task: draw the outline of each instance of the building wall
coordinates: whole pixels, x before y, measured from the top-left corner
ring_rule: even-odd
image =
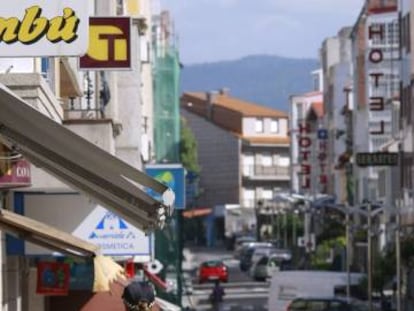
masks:
[[[118,111],[118,120],[122,125],[122,130],[119,135],[115,137],[116,153],[117,157],[137,168],[142,168],[141,153],[142,120],[142,102],[140,94],[141,80],[141,71],[139,53],[139,35],[137,26],[133,25],[131,30],[132,58],[133,70],[117,73],[117,87],[119,91],[117,95]]]
[[[193,132],[197,141],[198,157],[201,168],[200,177],[200,187],[203,191],[197,203],[199,207],[213,207],[217,205],[234,204],[238,204],[240,199],[240,175],[239,171],[241,166],[239,158],[240,148],[240,144],[239,139],[227,131],[213,124],[204,118],[190,112],[185,109],[181,109],[181,114],[188,122],[189,126]]]
[[[142,84],[141,88],[142,100],[142,114],[143,122],[146,122],[147,126],[143,129],[143,134],[142,149],[141,153],[144,161],[151,161],[154,156],[154,146],[153,117],[153,86],[152,63],[152,45],[151,41],[152,37],[151,26],[152,21],[151,2],[148,0],[136,0],[139,4],[139,13],[144,16],[148,27],[144,35],[140,37],[141,61],[141,78]],[[143,55],[143,51],[148,52],[147,58]]]
[[[305,118],[308,110],[312,102],[322,102],[322,92],[315,92],[310,94],[296,95],[290,98],[289,124],[288,124],[290,140],[290,160],[291,174],[290,178],[291,186],[291,191],[297,194],[300,190],[300,182],[299,173],[301,169],[299,165],[300,161],[299,156],[299,149],[298,142],[299,132],[298,121]],[[300,105],[301,109],[298,108]]]
[[[259,119],[263,120],[263,132],[260,133],[256,132],[255,127],[256,121],[258,118],[252,117],[244,117],[242,123],[243,121],[243,136],[269,136],[284,137],[288,136],[288,118],[260,118]],[[271,121],[278,121],[278,131],[275,133],[271,132]]]
[[[211,118],[213,122],[222,127],[238,133],[242,133],[242,123],[240,113],[236,111],[232,111],[220,106],[210,103],[207,109],[207,116]]]
[[[412,108],[413,81],[412,79],[414,72],[414,63],[413,59],[414,39],[413,21],[414,13],[414,1],[408,0],[401,0],[401,19],[402,28],[401,57],[401,80],[402,86],[400,127],[402,130],[402,150],[404,154],[403,159],[403,164],[400,171],[402,184],[401,186],[403,202],[402,205],[405,214],[402,218],[402,224],[411,225],[414,221],[413,196],[413,167],[414,165],[412,156],[414,144],[414,112]],[[407,24],[408,16],[410,16],[409,37],[407,33],[407,29],[403,26]]]
[[[332,177],[329,182],[333,181],[332,186],[333,192],[330,194],[341,194],[345,188],[343,183],[344,179],[341,177],[342,173],[337,171],[334,169],[340,155],[346,151],[346,145],[345,124],[344,119],[341,113],[342,109],[346,102],[346,95],[343,90],[346,85],[350,82],[350,62],[346,62],[337,65],[332,68],[333,82],[334,80],[333,89],[333,99],[332,103],[333,109],[333,119],[329,127],[329,138],[332,143],[332,149],[330,149],[331,157],[330,167],[333,172]],[[340,136],[338,131],[343,131],[344,134]]]

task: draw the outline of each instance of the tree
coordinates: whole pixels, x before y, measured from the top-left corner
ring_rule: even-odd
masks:
[[[188,171],[196,173],[200,173],[200,168],[198,162],[197,142],[193,133],[189,127],[186,119],[181,116],[180,124],[181,122],[180,131],[180,158],[183,165]]]

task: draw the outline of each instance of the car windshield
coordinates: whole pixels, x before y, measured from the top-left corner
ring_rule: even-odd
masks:
[[[204,263],[203,262],[203,267],[218,267],[222,265],[222,262],[218,261],[209,261]]]

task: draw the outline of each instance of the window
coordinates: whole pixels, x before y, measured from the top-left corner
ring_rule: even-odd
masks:
[[[283,156],[279,157],[278,162],[278,166],[288,167],[290,164],[290,158],[288,157],[281,157]]]
[[[117,16],[121,16],[124,15],[124,0],[117,0],[116,14]]]
[[[277,133],[279,130],[278,124],[278,120],[271,120],[270,127],[271,134],[272,133]]]
[[[384,46],[391,45],[398,46],[400,37],[399,34],[399,21],[395,20],[388,23],[372,23],[369,27],[377,34],[372,36],[371,43],[373,47],[379,47]],[[382,32],[383,36],[382,38],[376,33]]]
[[[262,191],[262,198],[265,200],[272,200],[273,198],[273,193],[272,189],[268,188],[264,188]]]
[[[144,36],[140,36],[140,56],[141,62],[145,63],[149,63],[150,61],[150,45],[146,37]]]
[[[304,104],[302,103],[298,103],[296,104],[297,116],[297,120],[302,120],[304,117]]]
[[[267,154],[262,154],[261,159],[262,157],[261,161],[262,165],[267,167],[272,166],[272,157],[270,153],[265,153]]]
[[[255,129],[256,133],[262,133],[264,129],[263,123],[263,119],[256,119],[255,124]]]
[[[245,154],[243,157],[243,175],[245,176],[249,176],[253,174],[254,170],[253,171],[254,163],[254,158],[253,154]]]
[[[41,72],[42,76],[46,79],[48,79],[49,67],[49,58],[45,57],[44,57],[42,58],[41,59]]]
[[[243,207],[254,207],[255,201],[255,190],[251,188],[245,188],[243,192]]]

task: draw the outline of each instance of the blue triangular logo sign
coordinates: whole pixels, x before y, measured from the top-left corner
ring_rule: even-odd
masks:
[[[121,218],[114,214],[107,212],[102,219],[97,225],[95,229],[98,230],[103,230],[107,229],[111,230],[118,229],[128,229],[128,227],[124,220],[121,219]]]

